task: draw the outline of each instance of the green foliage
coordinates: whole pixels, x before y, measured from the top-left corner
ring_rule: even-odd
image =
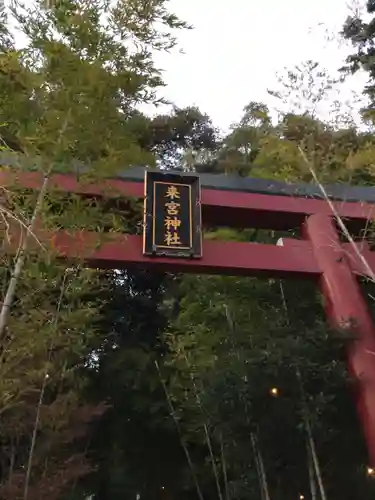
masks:
[[[134,129],[134,117],[139,104],[156,102],[156,89],[162,85],[160,74],[153,65],[152,50],[169,50],[175,43],[173,30],[187,27],[168,10],[165,0],[116,2],[98,0],[46,2],[42,0],[31,4],[13,3],[8,13],[27,40],[24,48],[16,48],[9,33],[4,9],[0,38],[0,114],[2,151],[7,155],[9,168],[33,169],[43,174],[44,184],[39,193],[20,190],[16,185],[3,188],[1,208],[2,262],[2,315],[4,327],[1,332],[0,411],[2,417],[1,442],[0,497],[18,500],[58,500],[65,494],[75,494],[82,477],[96,469],[85,451],[93,422],[109,408],[103,403],[110,395],[102,393],[93,403],[83,396],[89,392],[94,355],[101,347],[100,322],[104,301],[99,299],[106,288],[106,280],[98,270],[86,270],[80,261],[64,263],[56,259],[52,241],[40,243],[36,234],[39,223],[46,229],[60,228],[94,230],[104,238],[107,232],[127,229],[123,213],[112,214],[94,200],[79,200],[73,196],[63,196],[50,187],[50,173],[71,171],[84,162],[84,178],[109,177],[133,164],[150,165],[155,163],[154,151],[142,144]],[[19,241],[15,238],[14,228],[24,230]],[[8,253],[11,247],[15,252],[14,257]],[[141,131],[145,136],[148,122]]]
[[[343,182],[357,184],[371,184],[374,180],[374,165],[372,159],[374,155],[374,137],[370,133],[362,131],[352,124],[339,127],[332,125],[306,113],[300,114],[287,113],[279,116],[278,120],[271,123],[270,115],[264,104],[250,103],[244,110],[243,116],[239,123],[234,125],[231,132],[214,149],[195,156],[194,169],[198,172],[227,173],[244,177],[248,176],[275,179],[288,182],[313,182],[313,177],[301,154],[301,150],[305,153],[311,162],[320,180],[324,183]],[[257,115],[259,107],[262,116]]]
[[[264,498],[264,479],[259,468],[259,453],[266,473],[270,499],[310,497],[309,457],[306,451],[310,424],[328,498],[352,498],[360,491],[361,498],[372,498],[374,483],[366,477],[366,455],[350,392],[351,384],[346,372],[344,350],[350,339],[341,332],[330,332],[325,325],[317,293],[310,285],[251,279],[183,276],[178,282],[170,312],[171,321],[165,337],[170,349],[163,362],[163,372],[174,407],[173,417],[177,419],[192,455],[200,487],[207,498]],[[345,116],[328,123],[316,118],[313,113],[283,113],[273,122],[266,107],[252,102],[244,111],[244,116],[214,151],[201,152],[194,157],[194,168],[200,172],[223,172],[243,176],[255,176],[294,182],[302,180],[310,182],[312,177],[300,151],[307,156],[320,179],[325,182],[374,183],[374,170],[370,159],[373,154],[373,136],[357,129]],[[212,227],[206,236],[211,239],[224,239],[248,241],[265,241],[277,235]],[[319,89],[307,88],[306,95],[315,95],[317,105],[325,87],[331,86],[320,73]],[[190,488],[194,496],[194,483],[190,472]],[[295,90],[296,79],[289,86]],[[271,391],[277,387],[277,398]]]
[[[306,431],[304,421],[306,410],[318,443],[319,457],[329,498],[352,498],[353,492],[360,488],[362,498],[370,498],[374,491],[370,483],[366,483],[364,450],[355,416],[344,366],[343,348],[347,341],[326,329],[314,285],[274,281],[264,282],[255,279],[187,277],[183,281],[182,299],[179,312],[167,336],[170,349],[166,371],[170,373],[170,390],[175,402],[177,414],[191,443],[201,442],[201,446],[207,447],[208,443],[204,428],[208,429],[215,456],[221,467],[223,462],[221,447],[224,448],[227,485],[231,498],[260,498],[259,481],[252,445],[252,435],[256,435],[261,448],[268,479],[271,498],[297,497],[301,494],[308,496],[309,486],[306,450]],[[209,463],[201,471],[200,479],[202,488],[210,488],[213,480],[213,470]],[[343,428],[348,429],[347,441],[342,439]],[[222,492],[225,487],[223,473],[220,472]],[[277,398],[272,395],[272,388],[277,388]],[[299,304],[295,306],[295,296],[300,297]],[[341,478],[345,469],[345,481]]]
[[[28,246],[8,241],[14,224],[37,231],[31,223],[33,216],[47,229],[94,230],[99,234],[97,245],[113,231],[138,232],[140,207],[118,198],[114,206],[59,193],[48,184],[51,172],[75,172],[80,180],[110,177],[133,164],[295,181],[312,181],[300,151],[308,157],[321,180],[373,184],[374,135],[360,131],[345,115],[326,122],[317,118],[316,109],[327,91],[340,84],[312,61],[292,70],[274,96],[288,109],[275,117],[263,103],[251,102],[226,136],[221,138],[208,116],[192,106],[149,119],[139,111],[139,104],[157,103],[156,93],[163,80],[152,62],[153,50],[167,50],[175,44],[172,30],[187,27],[168,11],[165,0],[112,2],[102,0],[41,2],[31,6],[12,5],[12,14],[28,39],[25,48],[15,48],[5,20],[0,29],[0,127],[4,168],[34,169],[44,174],[46,189],[39,194],[15,188],[2,191],[2,234],[4,243],[18,245],[15,257],[2,250],[2,298],[7,292],[17,258],[25,256],[2,341],[0,376],[1,453],[0,458],[0,498],[29,500],[81,500],[90,496],[102,500],[174,498],[190,500],[198,497],[194,474],[205,499],[264,499],[263,463],[271,500],[310,496],[306,442],[310,423],[328,499],[372,498],[374,485],[365,475],[366,456],[349,391],[343,351],[350,338],[326,328],[315,284],[226,277],[181,276],[126,270],[117,273],[85,269],[84,262],[60,262],[48,244],[40,245],[32,234]],[[276,233],[209,227],[206,238],[255,242],[276,240]],[[307,111],[298,100],[300,95],[312,105]],[[193,466],[185,459],[187,449]]]
[[[343,37],[352,43],[354,52],[346,59],[346,65],[342,70],[354,73],[360,70],[364,70],[368,75],[368,83],[364,90],[364,94],[369,98],[369,106],[364,111],[365,118],[369,119],[372,124],[373,120],[373,109],[375,97],[375,75],[374,54],[375,24],[374,20],[375,8],[374,0],[367,0],[366,5],[367,12],[369,19],[367,23],[356,13],[348,17],[343,27],[342,33]]]
[[[139,141],[142,147],[153,152],[156,156],[158,165],[162,168],[174,169],[189,168],[189,157],[193,158],[203,150],[208,151],[214,151],[218,143],[218,134],[208,116],[201,113],[197,108],[191,107],[183,109],[174,108],[172,112],[166,115],[158,115],[151,120],[139,113],[135,113],[133,117],[132,124],[135,134],[139,137]]]

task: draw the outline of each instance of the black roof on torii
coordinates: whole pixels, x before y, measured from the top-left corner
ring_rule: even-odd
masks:
[[[274,180],[246,177],[242,177],[234,175],[213,174],[199,173],[201,185],[204,188],[227,191],[236,191],[269,195],[321,199],[325,198],[319,186],[315,184],[308,184],[304,183],[296,184],[289,184]],[[371,204],[375,204],[375,187],[368,187],[352,186],[344,184],[325,185],[325,189],[329,197],[333,200],[351,202],[366,202]],[[131,167],[122,173],[117,175],[118,178],[135,182],[144,182],[145,167]],[[0,156],[0,165],[16,166],[20,165],[19,155],[12,153],[2,153]],[[88,168],[77,162],[75,166],[70,171],[78,174],[87,172]],[[184,175],[197,175],[199,174],[179,171],[173,171],[169,170],[164,173]],[[35,162],[29,159],[29,163],[30,170],[35,170]]]
[[[234,175],[208,174],[199,174],[201,186],[205,188],[226,191],[236,191],[261,194],[283,196],[308,198],[321,199],[325,198],[320,187],[315,184],[308,184],[304,183],[294,184],[289,184],[278,181],[259,178],[243,177]],[[357,186],[352,186],[344,184],[334,184],[323,186],[330,199],[339,201],[375,203],[375,187]],[[117,176],[120,179],[138,182],[144,182],[145,167],[132,167]],[[167,170],[165,174],[194,175],[198,174]]]

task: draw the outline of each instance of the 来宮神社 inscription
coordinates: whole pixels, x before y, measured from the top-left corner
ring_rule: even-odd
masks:
[[[201,257],[202,252],[201,229],[201,211],[199,177],[190,175],[167,174],[147,170],[145,181],[145,206],[144,229],[144,241],[143,250],[145,255],[164,256],[173,256],[185,258]]]

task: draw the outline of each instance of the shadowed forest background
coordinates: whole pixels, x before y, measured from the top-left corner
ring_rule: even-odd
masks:
[[[345,370],[345,345],[353,340],[326,327],[319,294],[313,283],[224,277],[176,275],[127,270],[108,272],[85,268],[80,262],[63,263],[41,245],[32,251],[25,238],[14,258],[2,249],[0,335],[0,498],[6,500],[242,500],[367,500],[375,495],[375,477],[367,465],[367,455],[353,403],[354,387]],[[134,165],[311,183],[313,170],[321,182],[373,185],[375,177],[375,2],[367,1],[368,23],[356,17],[349,18],[339,35],[352,43],[352,54],[337,78],[311,60],[287,70],[276,90],[269,90],[277,103],[296,102],[285,114],[250,99],[239,122],[223,135],[207,115],[195,108],[179,109],[170,105],[170,113],[147,116],[139,111],[141,105],[161,102],[163,76],[153,64],[153,51],[167,51],[176,44],[176,32],[191,28],[169,11],[167,0],[61,0],[54,2],[37,1],[30,7],[15,3],[2,8],[0,30],[0,137],[3,168],[42,170],[45,180],[40,193],[2,186],[0,212],[2,241],[7,241],[14,223],[28,227],[30,239],[37,220],[49,228],[93,229],[105,235],[109,230],[140,234],[141,206],[134,202],[130,213],[120,199],[112,209],[99,202],[60,194],[48,185],[52,172],[73,172],[82,163],[96,182]],[[329,121],[323,123],[315,113],[316,106],[333,87],[339,91],[347,75],[360,70],[368,73],[360,127],[338,100],[332,103]],[[281,236],[277,232],[206,227],[205,238],[274,243]],[[24,48],[16,48],[11,28],[16,23],[28,40]],[[373,283],[362,284],[373,309]],[[372,226],[365,236],[372,241]]]

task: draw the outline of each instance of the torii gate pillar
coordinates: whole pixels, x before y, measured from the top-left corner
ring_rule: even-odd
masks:
[[[348,258],[340,242],[333,218],[325,214],[314,214],[307,218],[304,229],[306,237],[310,240],[314,249],[315,257],[321,268],[320,286],[325,300],[325,306],[328,319],[333,327],[349,331],[357,337],[349,343],[347,347],[348,366],[351,374],[356,381],[356,385],[358,410],[368,448],[371,466],[375,466],[375,328],[365,299],[361,291],[356,277],[349,266]]]
[[[131,197],[145,200],[145,240],[142,252],[142,237],[134,235],[112,234],[110,239],[98,245],[99,236],[93,231],[78,231],[73,233],[62,230],[38,233],[39,240],[50,241],[52,249],[63,257],[84,259],[89,266],[110,269],[127,268],[131,266],[164,271],[251,276],[296,277],[308,279],[319,279],[325,302],[328,319],[333,327],[346,330],[356,336],[347,346],[349,370],[356,382],[358,411],[367,444],[371,467],[375,467],[375,329],[366,301],[361,292],[356,274],[369,274],[349,243],[341,244],[332,215],[332,208],[321,196],[320,189],[312,185],[293,186],[274,181],[204,174],[194,183],[191,175],[169,172],[157,180],[159,187],[145,192],[144,169],[136,169],[123,176],[96,184],[84,183],[71,174],[55,174],[50,181],[50,189],[75,193],[92,199]],[[349,230],[357,231],[367,227],[368,222],[375,219],[375,188],[340,186],[327,187],[327,192],[338,214],[347,222]],[[289,230],[303,225],[305,240],[288,239],[280,246],[258,243],[208,240],[201,242],[200,216],[208,227],[254,228],[278,230]],[[164,246],[164,220],[166,203],[158,206],[173,180],[173,184],[184,186],[185,195],[180,197],[178,204],[184,224],[178,236],[185,245],[172,251]],[[0,169],[0,186],[18,186],[31,189],[40,189],[45,179],[40,172]],[[362,254],[369,264],[370,269],[375,270],[375,253],[364,247]],[[7,251],[17,253],[19,246],[19,233],[15,232]],[[202,184],[202,197],[199,196],[198,184]]]

